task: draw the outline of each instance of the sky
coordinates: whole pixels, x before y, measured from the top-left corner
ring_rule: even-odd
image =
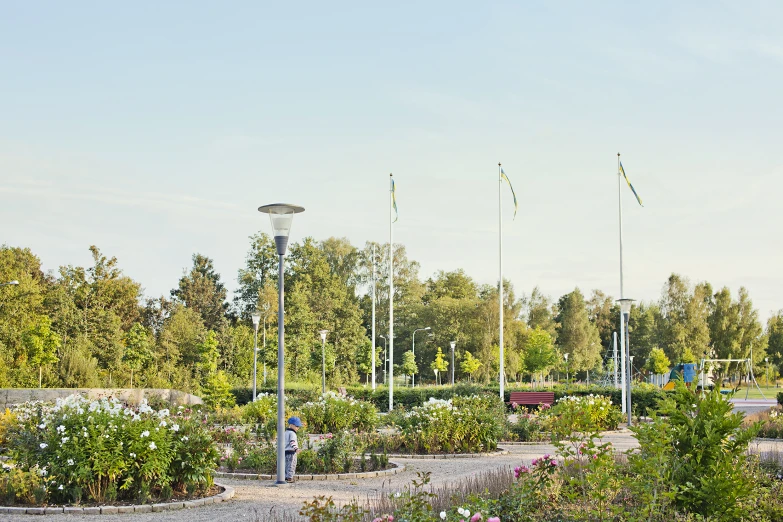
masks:
[[[783,6],[778,2],[393,2],[98,2],[0,2],[0,244],[32,248],[48,271],[63,265],[90,265],[90,244],[115,257],[126,274],[142,283],[146,296],[169,295],[196,251],[210,257],[229,289],[235,289],[252,233],[272,231],[268,219],[255,210],[264,203],[285,202],[306,207],[294,220],[290,239],[346,237],[355,245],[389,241],[388,177],[394,173],[399,213],[393,236],[421,266],[421,276],[461,268],[480,283],[496,283],[498,276],[498,161],[514,185],[520,208],[514,220],[510,191],[503,189],[504,273],[520,295],[536,286],[555,298],[578,287],[587,295],[594,287],[619,298],[618,197],[617,152],[645,207],[622,186],[625,297],[655,301],[671,272],[733,290],[745,285],[763,320],[783,305],[783,246],[780,242],[783,122]]]

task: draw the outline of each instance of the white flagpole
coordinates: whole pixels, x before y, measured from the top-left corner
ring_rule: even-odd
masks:
[[[503,238],[502,229],[502,188],[501,163],[498,163],[499,171],[499,360],[499,395],[502,402],[504,399],[504,346],[503,329],[504,317],[503,294],[503,276],[502,253]]]
[[[618,386],[618,364],[617,341],[617,332],[613,332],[613,363],[614,383],[614,387],[617,388]]]
[[[371,354],[372,390],[376,390],[376,353],[375,349],[376,337],[376,320],[375,316],[376,310],[376,271],[375,267],[376,253],[375,246],[373,243],[372,256],[372,324],[371,331],[372,343]]]
[[[389,398],[389,412],[393,411],[393,345],[394,341],[393,301],[394,297],[393,274],[393,221],[392,216],[394,209],[393,179],[390,173],[390,225],[389,232],[390,236],[389,245],[389,328],[388,351]]]
[[[623,249],[622,204],[622,189],[620,167],[620,154],[618,151],[618,162],[617,166],[618,184],[619,231],[620,272],[620,298],[624,299],[623,272]],[[620,334],[621,380],[621,388],[622,412],[630,414],[627,410],[626,405],[626,365],[625,342],[625,323],[622,311],[620,313]]]

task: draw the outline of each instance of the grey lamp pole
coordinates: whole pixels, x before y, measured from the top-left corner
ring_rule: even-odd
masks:
[[[278,291],[278,372],[277,395],[277,484],[285,484],[285,456],[284,452],[285,426],[284,422],[285,410],[284,377],[284,261],[292,222],[294,214],[304,212],[304,207],[285,204],[272,204],[259,207],[258,211],[269,215],[274,234],[277,253],[279,257]]]
[[[414,363],[415,361],[415,336],[416,332],[421,331],[431,331],[431,327],[424,327],[426,328],[415,329],[413,333],[412,340],[412,351],[414,358]],[[412,387],[415,387],[415,374],[413,374],[411,384],[412,382]]]
[[[451,354],[451,383],[452,387],[454,385],[455,369],[454,354],[456,343],[456,341],[452,341],[450,342]]]
[[[325,343],[328,332],[328,330],[320,330],[319,333],[321,337],[322,343],[322,394],[325,394],[326,390],[325,371]]]
[[[564,357],[566,363],[567,377],[566,387],[569,383],[570,382],[569,371],[568,362],[569,354],[565,352]]]
[[[383,339],[384,343],[384,367],[383,371],[384,375],[384,384],[388,383],[387,382],[387,354],[387,340],[385,336],[383,335],[379,335],[379,338]]]
[[[624,298],[616,301],[620,304],[623,322],[625,342],[620,345],[624,349],[625,365],[622,372],[627,376],[625,380],[626,392],[626,402],[625,407],[627,415],[628,426],[632,426],[632,417],[631,382],[632,375],[629,345],[630,338],[628,330],[629,318],[632,305],[633,299]]]
[[[18,280],[12,280],[12,281],[4,283],[0,283],[0,287],[5,286],[13,285],[17,285],[19,284]]]
[[[256,401],[257,393],[257,357],[258,349],[257,345],[258,329],[260,321],[260,316],[258,312],[254,312],[251,317],[254,328],[254,337],[253,360],[253,390],[252,399],[254,403]]]
[[[769,388],[769,358],[767,357],[765,357],[766,369],[766,380],[767,388]]]

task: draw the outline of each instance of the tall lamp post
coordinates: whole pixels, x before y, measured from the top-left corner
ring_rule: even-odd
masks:
[[[386,371],[387,363],[387,340],[385,336],[383,335],[379,335],[379,338],[383,339],[384,343],[384,359],[383,357],[384,365],[383,373],[384,375],[384,384],[386,384],[387,378],[387,369]]]
[[[620,305],[622,318],[621,325],[621,341],[620,345],[623,365],[622,374],[625,387],[625,409],[627,416],[628,426],[632,426],[632,418],[631,381],[631,363],[629,345],[629,339],[628,325],[631,308],[634,301],[633,299],[625,298],[617,301]]]
[[[453,387],[455,380],[454,382],[455,372],[454,351],[455,351],[456,341],[451,341],[450,343],[451,355],[451,384]]]
[[[326,390],[325,369],[325,343],[328,332],[328,330],[320,330],[319,333],[321,337],[322,343],[322,394],[325,394]]]
[[[284,422],[285,410],[284,377],[284,262],[289,236],[294,214],[304,212],[304,207],[286,204],[272,204],[259,207],[258,211],[269,215],[274,234],[277,253],[279,257],[278,286],[278,372],[277,395],[277,484],[285,484],[285,426]]]
[[[570,381],[568,361],[569,355],[568,353],[564,353],[564,359],[565,359],[567,375],[567,380],[566,385],[567,387]]]
[[[254,328],[254,337],[253,360],[253,388],[252,399],[254,403],[256,401],[257,393],[257,360],[258,348],[257,344],[258,330],[260,322],[261,317],[258,312],[254,312],[251,317]]]
[[[767,357],[765,357],[766,369],[766,380],[767,388],[771,387],[769,385],[770,376],[769,370],[769,358]]]
[[[414,363],[415,361],[415,336],[416,332],[421,331],[431,331],[431,327],[427,327],[423,328],[415,329],[413,333],[412,340],[412,351],[414,358]],[[415,387],[415,374],[413,374],[412,377],[411,384],[412,382],[412,387]]]
[[[4,283],[0,283],[0,287],[5,286],[13,285],[17,285],[19,284],[18,280],[12,280],[12,281]]]

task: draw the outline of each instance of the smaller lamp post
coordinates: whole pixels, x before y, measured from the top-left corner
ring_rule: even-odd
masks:
[[[452,341],[450,342],[451,354],[451,384],[453,387],[455,380],[455,368],[454,355],[456,343],[456,341]]]
[[[567,374],[566,385],[567,387],[570,381],[569,374],[568,360],[569,356],[569,354],[568,353],[564,353],[564,359],[565,359]]]
[[[322,343],[322,394],[325,394],[326,389],[325,372],[325,343],[328,332],[328,330],[320,330],[319,333],[321,337]]]
[[[257,358],[258,348],[257,344],[258,330],[260,322],[261,317],[258,312],[254,312],[251,317],[254,328],[254,337],[253,360],[253,391],[252,398],[254,403],[256,401],[257,393]]]
[[[769,372],[769,358],[767,357],[765,357],[766,369],[766,380],[767,388],[769,388],[770,373]]]
[[[387,379],[387,340],[385,336],[383,335],[379,335],[379,338],[383,339],[384,343],[384,367],[383,371],[384,375],[384,383],[386,383]]]

